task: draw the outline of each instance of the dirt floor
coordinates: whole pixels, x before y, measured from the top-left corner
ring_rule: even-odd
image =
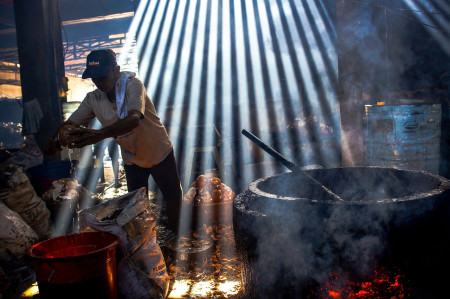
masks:
[[[218,224],[212,225],[200,225],[195,229],[191,229],[178,237],[166,228],[165,224],[164,210],[154,192],[149,192],[151,208],[157,216],[156,223],[157,241],[163,254],[170,281],[169,285],[168,298],[236,298],[242,290],[241,268],[238,261],[235,244],[233,227],[229,222],[225,225]],[[92,197],[101,201],[106,201],[124,195],[128,193],[124,169],[120,167],[119,175],[121,187],[114,186],[114,177],[110,161],[105,161],[105,183],[98,183],[96,192]],[[14,298],[40,298],[35,282],[29,289]]]

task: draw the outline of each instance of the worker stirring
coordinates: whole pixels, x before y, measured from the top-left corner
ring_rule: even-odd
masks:
[[[157,114],[154,106],[148,95],[142,82],[131,72],[121,72],[114,53],[111,49],[93,50],[87,57],[86,68],[82,76],[83,80],[90,77],[98,89],[88,93],[78,108],[61,127],[68,125],[74,125],[79,128],[68,133],[70,139],[69,148],[81,148],[88,145],[95,144],[104,139],[114,137],[120,146],[125,170],[128,192],[144,187],[148,188],[148,181],[150,173],[164,198],[164,203],[167,207],[168,227],[174,231],[178,232],[179,217],[182,195],[182,191],[174,154],[173,147],[165,128]],[[44,145],[44,153],[51,156],[62,149],[56,133],[53,138],[49,139]],[[104,128],[98,130],[83,128],[96,116]]]

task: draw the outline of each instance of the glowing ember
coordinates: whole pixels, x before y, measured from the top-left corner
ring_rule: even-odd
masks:
[[[360,282],[351,281],[342,279],[339,274],[333,273],[329,275],[329,281],[316,293],[312,294],[307,298],[325,298],[348,299],[399,298],[407,298],[410,293],[410,289],[407,285],[403,276],[390,271],[383,267],[379,267],[367,281]]]
[[[32,298],[40,293],[38,287],[37,282],[36,282],[33,284],[21,294],[21,298]]]
[[[339,298],[340,296],[341,295],[337,292],[333,291],[329,291],[329,295],[334,298]]]

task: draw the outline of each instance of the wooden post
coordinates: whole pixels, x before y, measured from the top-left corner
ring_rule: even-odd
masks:
[[[61,28],[61,22],[58,13],[57,4],[57,0],[14,0],[14,6],[16,25],[17,42],[20,66],[21,84],[23,103],[27,103],[35,98],[39,101],[44,117],[41,121],[39,131],[36,135],[36,139],[40,147],[49,138],[62,122],[62,113],[61,104],[66,101],[67,82],[65,78],[63,50]],[[51,158],[57,160],[60,156]]]

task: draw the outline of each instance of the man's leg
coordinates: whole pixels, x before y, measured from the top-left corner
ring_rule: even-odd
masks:
[[[174,155],[172,151],[162,162],[150,169],[151,174],[162,194],[166,205],[168,220],[168,227],[175,232],[178,232],[180,220],[181,206],[183,193]]]
[[[126,175],[127,184],[128,192],[130,192],[138,189],[142,187],[146,188],[148,193],[148,180],[150,173],[150,169],[146,168],[144,168],[134,165],[129,165],[125,164],[124,167]]]

